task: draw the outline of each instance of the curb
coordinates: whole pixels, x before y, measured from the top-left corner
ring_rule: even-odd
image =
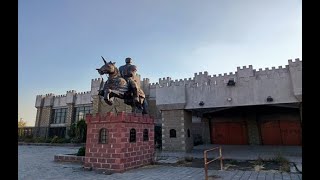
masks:
[[[71,147],[79,147],[87,145],[84,143],[77,144],[73,143],[32,143],[18,142],[18,145],[33,146],[56,146]]]

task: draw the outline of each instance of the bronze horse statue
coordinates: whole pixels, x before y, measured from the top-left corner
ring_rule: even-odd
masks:
[[[109,105],[112,105],[115,97],[118,98],[123,99],[125,104],[130,105],[132,108],[132,112],[138,112],[144,114],[148,114],[148,106],[144,93],[140,87],[139,86],[137,90],[139,99],[135,99],[133,95],[133,89],[129,83],[122,77],[121,78],[120,72],[116,66],[115,67],[115,62],[106,62],[106,60],[102,57],[104,64],[101,68],[97,69],[96,69],[100,75],[108,74],[108,78],[104,85],[102,91],[100,86],[98,95],[103,97],[104,101]],[[134,77],[135,81],[140,81],[140,79],[136,76]]]

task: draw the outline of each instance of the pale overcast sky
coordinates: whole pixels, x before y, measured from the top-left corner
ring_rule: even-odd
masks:
[[[22,118],[27,121],[29,126],[34,126],[36,114],[35,101],[37,95],[51,93],[58,95],[64,94],[69,90],[73,89],[79,92],[90,90],[91,79],[100,77],[95,69],[102,65],[101,55],[110,60],[115,61],[118,66],[124,64],[124,59],[129,56],[138,67],[138,73],[144,78],[148,78],[153,82],[157,82],[159,78],[169,77],[173,79],[192,78],[195,72],[208,71],[209,75],[235,72],[237,67],[252,65],[254,69],[284,66],[288,64],[288,59],[302,58],[302,9],[301,0],[198,0],[97,0],[92,1],[82,0],[30,0],[26,1],[18,0],[18,80],[18,119]]]

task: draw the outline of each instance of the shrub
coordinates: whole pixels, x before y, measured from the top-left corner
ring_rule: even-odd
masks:
[[[50,144],[51,143],[58,143],[59,136],[58,138],[58,136],[54,136],[51,140]]]
[[[71,139],[70,141],[73,143],[81,143],[86,141],[87,126],[85,121],[83,118],[76,123],[72,123],[69,130],[68,131],[68,135]]]
[[[82,148],[79,148],[78,153],[77,151],[77,156],[85,156],[85,147],[80,147]]]
[[[48,137],[45,141],[45,143],[51,143],[52,140],[53,139]]]
[[[35,143],[42,143],[46,142],[46,139],[43,137],[35,137],[34,140]]]

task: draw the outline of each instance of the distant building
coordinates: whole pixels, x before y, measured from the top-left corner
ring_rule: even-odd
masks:
[[[162,144],[162,150],[185,151],[190,151],[194,145],[201,143],[226,144],[280,145],[301,145],[302,71],[302,61],[298,59],[294,61],[290,60],[285,67],[255,70],[252,66],[239,68],[235,73],[226,73],[212,76],[205,72],[195,73],[193,78],[172,81],[170,77],[159,79],[159,82],[150,84],[148,78],[143,78],[140,84],[144,91],[148,100],[150,115],[155,116],[157,142]],[[130,112],[130,107],[126,106],[121,100],[113,106],[108,106],[97,95],[102,79],[91,80],[91,91],[77,93],[72,90],[63,95],[46,94],[37,96],[35,105],[37,112],[35,126],[49,129],[38,133],[51,136],[56,135],[67,136],[66,132],[70,124],[84,118],[87,113],[107,112],[113,110]]]

